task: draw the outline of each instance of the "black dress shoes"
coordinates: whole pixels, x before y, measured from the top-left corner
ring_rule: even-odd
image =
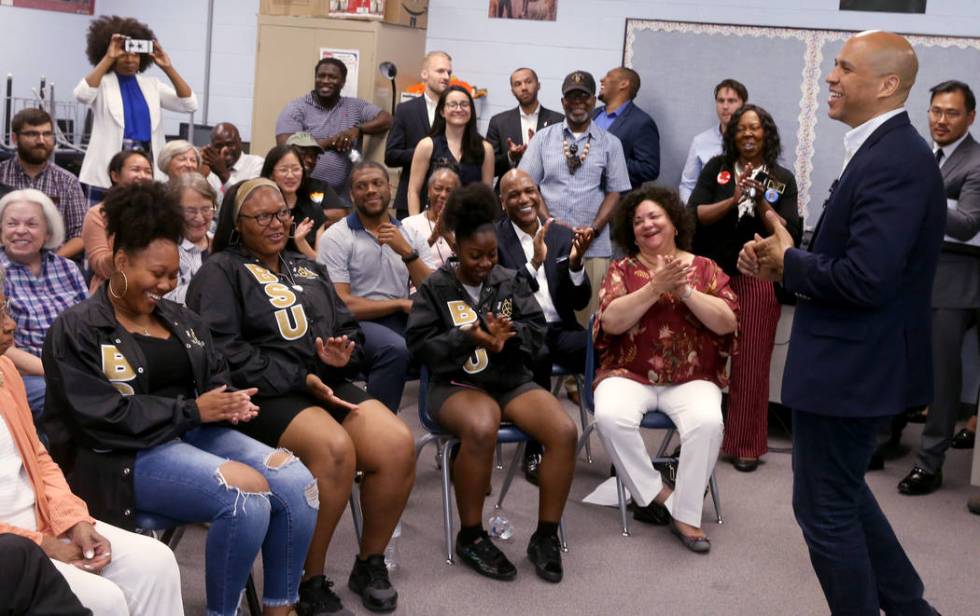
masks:
[[[759,463],[759,458],[735,458],[733,461],[734,468],[738,471],[747,473],[755,471],[758,467]]]
[[[516,568],[507,558],[493,543],[485,531],[475,542],[466,544],[460,543],[457,539],[456,550],[463,563],[482,575],[496,580],[513,580],[517,573]]]
[[[634,519],[643,523],[661,526],[669,524],[672,519],[668,510],[664,505],[652,500],[648,505],[644,506],[635,505],[635,501],[632,505]]]
[[[554,535],[539,536],[536,532],[531,538],[527,548],[527,556],[534,566],[537,574],[540,578],[552,583],[557,583],[561,581],[563,576],[563,568],[561,560],[561,548],[559,538]]]
[[[951,442],[951,447],[955,449],[973,449],[975,445],[976,433],[965,428],[963,428],[954,436]]]
[[[915,466],[912,470],[898,485],[898,489],[900,493],[908,495],[923,495],[931,493],[938,489],[942,483],[942,474],[941,470],[935,473],[931,473],[920,467]]]

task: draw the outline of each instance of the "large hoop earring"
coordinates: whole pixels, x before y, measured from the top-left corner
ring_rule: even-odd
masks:
[[[109,275],[107,282],[107,289],[110,296],[116,299],[122,299],[128,290],[128,279],[125,272],[120,271],[116,271]],[[117,294],[113,289],[112,284],[112,276],[117,273],[123,276],[124,282],[124,290],[120,293]]]
[[[233,228],[233,230],[229,237],[228,243],[231,245],[238,245],[240,241],[240,234],[237,228]]]

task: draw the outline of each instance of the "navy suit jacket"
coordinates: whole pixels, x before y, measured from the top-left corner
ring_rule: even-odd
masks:
[[[387,136],[384,161],[388,167],[398,167],[402,169],[396,194],[394,206],[396,210],[407,210],[407,193],[411,170],[411,163],[415,148],[419,141],[428,135],[431,128],[429,122],[425,96],[421,95],[411,100],[401,103],[396,107],[392,125]]]
[[[509,137],[514,144],[522,144],[526,143],[526,135],[522,134],[520,108],[516,107],[495,115],[490,119],[486,138],[494,148],[495,154],[495,176],[499,177],[517,164],[511,164],[508,156],[508,148],[507,141]],[[562,122],[564,118],[563,114],[547,109],[543,105],[539,107],[538,119],[535,132],[547,126]]]
[[[574,310],[583,310],[589,303],[591,296],[591,286],[587,273],[582,284],[577,286],[571,281],[568,258],[572,245],[573,234],[568,228],[553,223],[548,229],[545,240],[548,251],[543,264],[551,298],[565,328],[582,329],[576,319]],[[527,259],[510,219],[505,216],[495,223],[498,242],[498,265],[514,270],[528,279],[532,290],[536,293],[540,289],[536,279],[532,278],[526,267]]]
[[[905,112],[886,120],[859,148],[832,189],[808,251],[790,248],[785,255],[783,286],[798,297],[782,387],[782,402],[794,409],[824,415],[854,418],[892,415],[931,401],[933,384],[930,337],[932,285],[943,237],[946,213],[943,181],[929,146],[913,128]]]
[[[639,188],[644,182],[656,180],[659,175],[660,165],[659,131],[652,117],[633,102],[609,125],[608,131],[621,140],[627,164],[629,177],[633,189]],[[595,118],[605,107],[595,110]]]

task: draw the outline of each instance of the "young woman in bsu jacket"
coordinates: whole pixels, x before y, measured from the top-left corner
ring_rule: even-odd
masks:
[[[65,311],[51,327],[42,352],[48,386],[44,421],[57,460],[65,467],[74,490],[99,518],[132,530],[139,524],[137,510],[180,523],[209,521],[206,580],[208,614],[235,614],[252,565],[261,548],[264,562],[264,600],[271,613],[286,614],[297,598],[304,557],[316,520],[316,485],[310,472],[289,452],[277,451],[233,429],[231,425],[254,419],[257,409],[250,399],[256,389],[232,390],[227,369],[204,324],[195,314],[162,297],[176,286],[179,263],[177,244],[184,222],[176,197],[160,184],[137,184],[109,191],[104,206],[108,233],[113,237],[113,272],[93,296]]]
[[[415,461],[411,431],[392,412],[349,380],[360,372],[363,335],[356,321],[336,293],[324,266],[286,248],[292,225],[292,215],[277,185],[271,180],[257,177],[227,191],[212,246],[213,253],[190,282],[186,305],[197,311],[209,326],[219,350],[228,361],[234,385],[259,389],[254,400],[261,410],[255,419],[237,428],[270,446],[290,449],[310,468],[319,486],[319,516],[307,556],[297,612],[302,615],[340,612],[342,603],[323,574],[327,548],[350,495],[356,470],[365,473],[359,489],[364,512],[364,532],[348,585],[372,611],[394,611],[398,596],[390,583],[382,555],[406,503],[414,481]]]
[[[526,551],[540,578],[559,583],[563,574],[557,529],[569,490],[574,466],[576,427],[550,393],[533,382],[534,357],[544,346],[546,321],[524,277],[517,277],[514,271],[497,266],[497,241],[493,224],[501,208],[491,188],[476,183],[452,192],[444,213],[447,225],[455,232],[458,257],[431,274],[416,294],[406,333],[407,346],[429,371],[428,409],[431,415],[446,429],[462,441],[452,466],[461,526],[455,548],[463,562],[481,574],[496,579],[513,579],[517,569],[494,545],[482,526],[483,501],[489,484],[498,429],[502,421],[511,422],[543,444],[545,452],[540,467],[539,523]]]

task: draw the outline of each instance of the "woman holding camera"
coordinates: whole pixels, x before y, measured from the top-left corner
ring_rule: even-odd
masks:
[[[765,214],[772,209],[779,215],[798,244],[802,234],[802,222],[797,209],[797,186],[792,172],[777,163],[781,150],[778,130],[770,114],[759,106],[747,104],[734,113],[723,137],[723,153],[705,164],[687,205],[696,215],[696,231],[693,243],[693,253],[712,259],[731,277],[731,287],[738,296],[741,308],[739,354],[733,357],[723,453],[732,457],[735,468],[743,472],[754,471],[767,448],[767,423],[770,362],[780,310],[773,283],[739,274],[736,267],[737,255],[742,246],[757,235],[765,236],[773,232]]]
[[[97,189],[98,196],[111,185],[107,165],[112,156],[121,150],[137,149],[150,153],[155,161],[165,140],[161,121],[161,109],[188,113],[197,110],[197,100],[190,86],[178,72],[148,26],[134,19],[115,16],[102,16],[93,21],[88,29],[86,53],[94,69],[79,82],[74,91],[75,99],[91,107],[93,114],[91,138],[79,175],[80,181]],[[155,63],[169,78],[170,85],[141,73]],[[165,181],[166,177],[158,172],[157,179]],[[90,200],[98,201],[90,193]]]

